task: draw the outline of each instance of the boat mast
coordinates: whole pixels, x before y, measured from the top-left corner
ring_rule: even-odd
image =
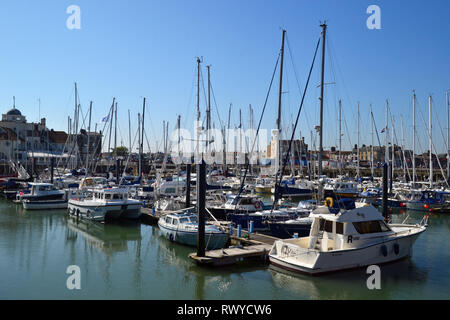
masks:
[[[138,113],[138,140],[139,145],[138,149],[139,154],[138,161],[138,176],[140,176],[141,172],[141,138],[141,124],[140,113]]]
[[[142,173],[142,161],[143,147],[144,133],[145,115],[146,98],[144,96],[143,100],[143,104],[142,119],[141,137],[140,144],[140,152],[139,157],[141,164],[141,166],[140,171],[138,176],[141,177]],[[142,185],[142,181],[141,179],[141,183]]]
[[[413,90],[413,153],[412,157],[413,175],[412,179],[413,181],[413,189],[415,186],[416,173],[415,160],[415,98],[416,100],[415,90]]]
[[[89,163],[90,145],[90,139],[91,121],[92,105],[92,101],[90,101],[89,117],[88,132],[87,146],[86,161],[86,170],[85,174],[87,177],[88,173]]]
[[[210,65],[207,66],[208,86],[208,104],[206,114],[207,117],[206,122],[206,128],[207,132],[206,141],[207,148],[206,149],[208,157],[210,153],[209,154],[210,142],[209,144],[210,137],[209,137],[211,126],[211,121],[210,114],[211,108],[210,91],[211,87],[210,76]]]
[[[131,126],[130,113],[130,109],[128,109],[128,116],[129,132],[129,153],[131,156],[132,150],[131,133]]]
[[[386,100],[386,117],[385,134],[385,161],[389,166],[389,154],[388,137],[388,126],[389,120],[388,116],[389,110],[388,100]]]
[[[357,177],[359,181],[360,175],[360,170],[359,166],[360,162],[359,157],[360,159],[359,153],[359,149],[360,141],[359,143],[360,129],[360,123],[359,106],[359,101],[357,104],[357,131],[358,129],[357,136]]]
[[[433,186],[433,171],[432,152],[432,124],[431,120],[432,116],[432,109],[431,102],[432,98],[430,94],[429,99],[429,142],[430,154],[429,158],[430,164],[430,175],[429,179],[430,183],[430,188],[434,187]]]
[[[450,128],[449,121],[449,99],[448,95],[449,91],[448,89],[446,92],[446,100],[447,118],[447,182],[449,181],[450,175],[450,162],[449,145],[450,141],[449,136],[449,126]]]
[[[394,136],[395,130],[394,126],[395,120],[393,115],[391,115],[391,124],[392,128],[391,141],[392,158],[391,162],[392,162],[391,170],[391,174],[390,178],[392,182],[394,178],[395,166],[395,151]]]
[[[275,169],[276,177],[278,174],[280,158],[280,145],[281,123],[281,118],[282,96],[282,87],[283,81],[282,83],[283,74],[284,52],[284,46],[286,30],[282,29],[282,40],[280,54],[280,72],[279,85],[278,102],[278,106],[277,129],[278,131],[276,145],[277,145],[276,158],[276,171]],[[282,172],[281,175],[283,174]]]
[[[373,141],[374,136],[373,125],[373,119],[372,108],[372,104],[370,104],[371,123],[371,174],[373,178],[374,176],[374,167],[373,148],[374,150]]]
[[[200,58],[197,57],[197,122],[196,126],[200,125],[199,124],[200,120],[200,111],[199,101],[200,81],[200,65],[201,61]],[[200,132],[200,128],[198,127],[196,129],[197,133],[196,142],[196,151],[198,155],[200,151],[199,146]],[[198,162],[198,157],[196,157],[195,158]]]
[[[341,124],[341,117],[342,107],[341,100],[339,100],[339,154],[338,158],[339,164],[339,174],[342,174],[342,161],[341,157],[342,141]]]
[[[319,149],[318,162],[319,160],[318,176],[322,175],[322,162],[323,140],[323,113],[324,91],[324,79],[325,57],[325,48],[326,30],[327,26],[325,21],[321,26],[323,30],[322,33],[322,54],[321,73],[321,77],[320,110],[320,126]]]

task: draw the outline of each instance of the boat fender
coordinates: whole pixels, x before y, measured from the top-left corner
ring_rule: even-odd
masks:
[[[381,247],[381,253],[382,253],[384,257],[386,257],[388,253],[387,247],[388,246],[384,245],[382,246]]]
[[[172,243],[174,241],[174,237],[173,234],[169,234],[169,239]]]
[[[325,200],[325,204],[326,206],[331,208],[332,206],[333,208],[334,201],[333,203],[333,198],[329,197],[328,196]]]
[[[395,254],[398,255],[399,253],[399,244],[397,243],[395,243],[393,247],[394,249]]]

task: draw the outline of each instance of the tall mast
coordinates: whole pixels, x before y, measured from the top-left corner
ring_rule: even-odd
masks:
[[[199,102],[200,80],[200,65],[201,61],[200,58],[197,57],[197,126],[200,121],[200,106]],[[198,155],[200,151],[199,147],[200,129],[200,128],[197,127],[196,129],[197,133],[196,142],[196,151]],[[198,157],[194,157],[194,158],[198,160]]]
[[[402,157],[403,168],[403,172],[405,180],[406,180],[406,166],[404,150],[404,130],[403,117],[401,117],[401,121],[402,135],[402,144],[401,144],[403,159]],[[409,174],[409,171],[408,172]]]
[[[374,138],[373,123],[372,105],[373,104],[370,104],[370,108],[371,122],[371,174],[373,178],[374,176],[374,163],[373,152],[374,148],[373,143],[374,143],[373,138]]]
[[[325,46],[326,34],[326,30],[327,26],[325,21],[321,26],[323,30],[322,33],[322,56],[321,73],[320,106],[320,126],[319,149],[319,154],[318,158],[319,164],[319,169],[318,176],[322,175],[322,162],[323,140],[323,114],[324,92],[324,82],[325,60]]]
[[[74,143],[73,147],[75,148],[76,147],[78,128],[78,104],[77,95],[78,97],[77,89],[77,85],[76,81],[74,85],[75,87],[75,95],[74,93],[75,98],[75,102],[74,119],[74,127],[73,125],[74,132],[73,130],[74,136],[73,143]],[[75,158],[73,163],[74,169],[76,168],[77,158],[77,149],[73,149],[75,150]]]
[[[389,142],[388,127],[389,119],[388,115],[389,111],[389,107],[388,100],[386,100],[386,116],[385,135],[385,161],[389,166],[389,145],[388,140]]]
[[[90,101],[89,115],[88,132],[87,146],[86,161],[86,170],[85,174],[87,177],[88,173],[89,163],[90,145],[90,140],[91,122],[92,105],[92,101]]]
[[[115,108],[115,127],[114,144],[114,158],[117,162],[117,103],[116,101]]]
[[[280,146],[281,124],[281,118],[282,96],[283,73],[284,55],[284,46],[286,30],[282,29],[282,40],[280,54],[280,74],[279,83],[278,104],[277,129],[278,131],[277,139],[276,146],[277,144],[276,159],[276,174],[278,174],[280,158]],[[283,174],[282,172],[281,175]]]
[[[450,125],[449,124],[449,99],[448,95],[449,91],[448,89],[446,92],[446,101],[447,119],[447,182],[449,181],[450,175],[450,158],[449,149],[450,151],[449,142],[450,144],[449,129]]]
[[[433,186],[433,173],[432,148],[432,110],[431,101],[432,99],[430,94],[429,99],[429,143],[430,153],[429,157],[430,165],[430,175],[429,179],[430,183],[430,188],[434,187]]]
[[[141,163],[141,167],[140,170],[142,170],[142,162],[143,146],[144,135],[145,113],[146,98],[144,96],[143,100],[143,104],[142,119],[141,137],[140,144],[140,151],[139,158]],[[142,173],[142,171],[139,172],[139,177],[141,177]],[[142,185],[142,182],[141,183]]]
[[[130,115],[130,111],[128,108],[128,115],[129,131],[129,153],[131,156],[132,150],[131,134],[131,124]]]
[[[415,98],[416,100],[415,90],[413,90],[413,153],[412,157],[413,175],[412,179],[413,181],[413,189],[415,185],[416,174],[415,159]]]
[[[393,181],[395,169],[395,147],[394,138],[395,130],[394,126],[395,120],[393,115],[391,115],[391,128],[392,126],[391,141],[392,158],[391,163],[392,161],[391,171],[391,175],[390,179],[393,179],[390,181]]]
[[[342,141],[341,124],[341,120],[342,104],[340,99],[339,101],[339,155],[338,159],[339,163],[339,173],[342,174],[342,161],[341,157],[342,145]]]
[[[359,149],[360,141],[359,143],[360,129],[360,123],[359,106],[359,101],[357,104],[357,131],[358,129],[357,136],[357,177],[359,180],[360,176],[360,170],[359,166],[360,162],[359,157],[360,159],[359,153]]]
[[[141,124],[140,113],[138,113],[138,142],[139,146],[138,148],[139,152],[138,163],[138,174],[139,178],[141,174],[141,165],[142,167],[141,158],[141,145],[142,147],[141,140]]]
[[[209,135],[209,131],[211,128],[211,124],[210,111],[211,107],[210,92],[211,85],[210,78],[210,65],[207,66],[208,86],[208,104],[206,113],[207,119],[206,118],[207,123],[206,124],[207,134],[206,138],[207,142],[206,141],[207,147],[207,153],[209,156],[209,146],[210,148],[209,142],[210,138]]]

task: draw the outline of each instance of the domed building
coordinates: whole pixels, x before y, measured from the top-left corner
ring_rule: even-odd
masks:
[[[7,112],[7,113],[2,115],[2,121],[15,122],[19,122],[26,123],[26,119],[25,116],[23,116],[19,109],[17,109],[14,107]]]

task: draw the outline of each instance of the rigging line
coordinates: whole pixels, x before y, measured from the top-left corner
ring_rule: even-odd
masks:
[[[352,144],[350,138],[350,136],[346,120],[345,118],[344,109],[341,110],[342,114],[342,117],[344,121],[345,128],[346,130],[349,143],[349,146],[351,150],[352,148]]]
[[[125,175],[132,152],[130,151],[128,155],[127,160],[125,164],[121,179],[119,181],[119,187],[122,182]],[[138,135],[139,131],[139,128],[136,132],[131,148],[133,148],[135,144],[137,135]],[[137,174],[140,175],[140,173]]]
[[[343,74],[339,65],[339,62],[336,54],[335,53],[333,41],[332,32],[328,32],[328,36],[327,47],[329,54],[333,53],[335,57],[334,61],[336,66],[337,71],[340,76],[345,93],[349,102],[349,105],[354,105],[352,99],[351,99],[344,79]]]
[[[294,62],[293,56],[289,42],[287,32],[286,35],[286,39],[289,55],[293,69],[295,78],[296,80],[297,86],[299,93],[300,95],[302,91],[301,91],[299,79],[297,73],[297,69]],[[306,118],[306,122],[308,127],[311,127],[311,123],[307,112],[304,114]]]
[[[446,137],[444,137],[444,135],[441,124],[440,123],[439,117],[435,114],[435,118],[437,119],[438,125],[440,129],[441,134],[443,139],[444,145],[446,148],[446,150],[448,150],[447,141],[446,142]]]
[[[284,159],[282,169],[280,173],[280,177],[279,182],[277,182],[278,176],[278,171],[276,174],[275,194],[274,201],[272,204],[271,213],[273,212],[275,204],[277,203],[280,195],[279,189],[281,185],[283,173],[285,169],[291,150],[295,132],[298,124],[299,118],[303,105],[307,90],[309,85],[310,79],[313,69],[319,46],[320,42],[320,37],[316,46],[316,47],[312,63],[309,72],[308,76],[303,93],[302,99],[299,108],[297,115],[296,120],[292,134],[289,144],[288,150]]]
[[[276,62],[272,76],[266,96],[264,105],[262,110],[257,129],[254,141],[253,140],[252,150],[252,154],[253,152],[256,140],[258,136],[263,117],[267,104],[269,96],[273,82],[275,76],[279,61],[281,52],[280,54],[279,52]],[[239,199],[240,196],[243,191],[246,176],[248,171],[249,165],[250,160],[246,165],[246,167],[239,190],[239,192],[236,199]],[[237,209],[237,205],[238,201],[236,201],[234,212],[236,213]]]
[[[215,107],[219,121],[221,129],[222,127],[223,129],[223,124],[221,120],[217,104],[213,88],[211,81],[210,80],[210,85],[211,91],[213,98]]]
[[[376,128],[376,124],[373,114],[372,110],[371,113],[370,111],[372,121],[374,125],[375,131],[376,133],[379,146],[380,150],[381,148],[381,144],[379,136],[377,126]]]
[[[431,148],[429,149],[434,149],[436,156],[441,172],[442,176],[445,181],[447,185],[447,187],[450,187],[450,186],[445,175],[441,164],[439,159],[437,150],[433,142],[431,142]],[[430,136],[429,130],[424,118],[422,111],[419,108],[420,113],[426,129],[427,135],[429,138]],[[434,153],[433,152],[433,150],[429,150],[430,154]]]

